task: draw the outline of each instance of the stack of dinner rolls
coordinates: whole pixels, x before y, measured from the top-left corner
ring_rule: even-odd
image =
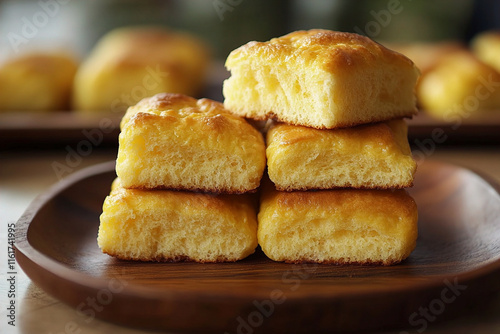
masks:
[[[299,31],[265,42],[251,42],[233,51],[225,62],[232,75],[224,83],[225,108],[239,115],[257,120],[276,119],[267,133],[267,166],[270,183],[263,186],[258,217],[258,241],[265,254],[272,260],[291,262],[382,264],[386,265],[397,263],[409,256],[417,242],[417,209],[414,201],[403,188],[412,186],[416,165],[412,157],[407,137],[407,126],[403,119],[416,113],[415,85],[420,73],[409,59],[360,35],[321,30]]]
[[[419,72],[409,59],[359,35],[322,30],[296,32],[264,43],[251,42],[233,51],[225,62],[232,75],[223,83],[224,105],[207,99],[197,100],[180,94],[158,94],[129,108],[122,121],[116,169],[118,177],[103,207],[98,242],[104,252],[122,259],[213,262],[239,260],[254,252],[258,242],[266,255],[274,261],[328,263],[393,264],[405,259],[415,247],[417,235],[417,207],[404,188],[412,185],[416,168],[407,139],[407,126],[403,119],[416,114],[414,89]],[[266,128],[267,149],[261,134],[242,117],[257,120],[276,120]],[[260,211],[247,193],[260,187]],[[268,176],[261,181],[266,165],[266,155]]]
[[[116,169],[117,176],[109,196],[105,199],[98,238],[98,243],[103,252],[121,259],[152,261],[176,261],[219,262],[240,260],[253,253],[257,245],[257,206],[252,196],[246,193],[255,191],[259,186],[265,167],[265,146],[262,134],[240,117],[229,113],[220,103],[206,99],[199,100],[180,94],[162,93],[143,100],[129,109],[122,120]]]

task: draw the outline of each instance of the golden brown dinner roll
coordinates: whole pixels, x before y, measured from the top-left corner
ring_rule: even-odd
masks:
[[[170,31],[160,27],[131,27],[116,29],[103,37],[89,56],[79,69],[75,80],[73,101],[75,109],[85,111],[96,111],[100,110],[125,111],[128,106],[135,104],[143,98],[162,92],[182,93],[188,95],[194,95],[198,94],[205,80],[205,75],[210,59],[208,48],[203,42],[193,36],[183,33]]]
[[[447,120],[452,120],[457,115],[464,118],[481,111],[496,109],[500,107],[500,90],[497,86],[500,81],[500,74],[495,69],[479,60],[470,51],[463,51],[454,53],[444,56],[438,64],[429,72],[421,77],[417,92],[419,102],[424,110],[437,117]]]
[[[418,70],[409,59],[378,44],[366,37],[350,33],[344,33],[325,30],[295,31],[280,38],[275,38],[267,42],[251,42],[231,52],[226,61],[226,68],[231,71],[231,77],[224,82],[223,92],[225,99],[224,104],[230,110],[239,115],[255,119],[273,118],[286,123],[317,128],[336,128],[412,116],[417,112],[414,87],[418,77]]]
[[[417,208],[414,201],[405,190],[363,190],[349,189],[300,192],[278,192],[271,186],[263,188],[260,209],[258,216],[258,241],[264,253],[272,260],[296,263],[301,262],[311,262],[345,264],[349,263],[364,264],[378,264],[389,265],[397,263],[408,257],[416,246],[417,232]]]
[[[69,108],[72,84],[77,67],[76,61],[71,56],[60,53],[34,53],[11,59],[5,63],[0,68],[0,111],[41,111],[68,110]]]
[[[479,59],[496,69],[500,73],[500,31],[486,31],[475,36],[471,42],[471,46],[472,50]]]
[[[407,138],[407,126],[404,120],[400,119],[391,121],[342,129],[323,130],[284,124],[278,124],[271,128],[267,135],[267,163],[269,176],[279,190],[285,191],[315,189],[328,189],[341,187],[364,188],[402,188],[412,186],[416,165],[412,157]]]
[[[150,261],[180,261],[213,262],[234,261],[242,259],[253,253],[257,245],[257,231],[256,212],[249,195],[213,195],[180,191],[127,189],[117,186],[104,201],[98,236],[98,244],[103,252],[120,259]]]
[[[129,108],[122,121],[116,169],[117,174],[125,188],[157,188],[195,190],[229,193],[242,193],[254,190],[258,187],[265,168],[265,145],[262,135],[242,118],[228,112],[222,104],[208,99],[197,100],[184,95],[163,93],[143,100],[135,106]]]

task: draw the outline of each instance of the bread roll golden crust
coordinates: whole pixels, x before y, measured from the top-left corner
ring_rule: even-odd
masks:
[[[485,63],[494,68],[500,73],[500,31],[486,31],[475,36],[471,42],[471,46],[472,50],[477,57]]]
[[[102,38],[89,56],[79,69],[75,80],[73,102],[75,109],[85,111],[95,111],[106,110],[119,111],[137,103],[143,98],[162,92],[182,93],[188,95],[195,95],[199,93],[204,83],[208,66],[210,61],[210,53],[208,47],[196,37],[183,33],[170,31],[159,27],[130,27],[113,30]]]
[[[495,87],[495,83],[500,82],[500,74],[492,67],[482,62],[469,51],[451,53],[443,57],[433,69],[421,77],[417,92],[419,101],[423,109],[432,115],[447,120],[452,120],[455,115],[464,118],[478,112],[500,108],[500,90]]]
[[[285,191],[316,189],[328,189],[345,187],[371,189],[403,188],[412,186],[414,174],[416,170],[416,164],[412,157],[407,138],[407,125],[403,119],[382,123],[378,123],[343,129],[321,130],[299,126],[283,124],[278,124],[271,128],[267,135],[267,147],[266,152],[269,178],[275,183],[277,189]]]
[[[206,99],[197,100],[183,95],[164,93],[145,99],[128,110],[121,123],[122,129],[119,139],[119,146],[116,169],[117,174],[125,188],[162,189],[177,189],[224,193],[242,193],[255,190],[259,186],[266,164],[264,139],[261,134],[243,119],[228,112],[221,103]]]
[[[244,258],[253,253],[257,245],[256,233],[257,229],[256,212],[250,197],[246,195],[212,195],[178,191],[124,189],[116,182],[115,188],[105,200],[99,226],[98,244],[103,252],[115,257],[126,260],[157,261],[175,262],[180,261],[215,262],[236,261]]]
[[[69,109],[72,84],[77,68],[77,63],[73,58],[65,54],[47,53],[34,53],[11,59],[0,67],[0,111],[60,111]]]
[[[361,190],[351,189],[298,192],[279,192],[271,186],[264,188],[262,192],[260,211],[258,215],[258,242],[265,254],[272,260],[296,263],[305,262],[344,264],[377,264],[388,265],[395,264],[408,257],[416,246],[418,213],[414,200],[403,190]]]
[[[255,119],[273,118],[286,123],[317,128],[336,128],[406,117],[416,114],[416,103],[414,88],[419,72],[409,59],[378,44],[367,38],[360,35],[323,30],[295,31],[280,38],[275,38],[267,42],[250,42],[231,52],[226,61],[226,66],[232,75],[224,83],[223,91],[225,99],[224,104],[230,110],[239,115]]]

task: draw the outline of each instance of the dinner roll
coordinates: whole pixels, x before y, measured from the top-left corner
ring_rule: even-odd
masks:
[[[404,120],[400,119],[391,121],[342,129],[322,130],[285,124],[278,124],[271,128],[267,135],[267,162],[269,178],[274,182],[278,190],[293,191],[291,190],[327,189],[343,187],[362,188],[403,188],[412,186],[414,174],[416,170],[416,164],[412,157],[407,138],[407,126]]]
[[[222,104],[208,99],[197,100],[184,95],[163,93],[143,100],[135,106],[130,107],[122,120],[116,169],[117,174],[125,188],[154,188],[177,189],[223,193],[242,193],[255,190],[259,186],[266,164],[264,141],[262,135],[242,118],[228,112]]]
[[[500,74],[492,67],[482,62],[478,59],[469,51],[463,51],[444,56],[438,64],[430,71],[421,77],[417,92],[419,101],[425,111],[434,116],[448,120],[452,120],[457,116],[462,118],[466,118],[475,113],[500,108],[500,89],[497,87],[500,82]]]
[[[73,103],[75,109],[85,111],[125,111],[128,106],[135,104],[143,98],[162,92],[182,93],[188,95],[195,95],[199,93],[204,83],[207,69],[210,61],[209,51],[206,45],[196,37],[183,33],[170,31],[159,27],[129,27],[115,29],[102,38],[80,68],[75,79]]]
[[[476,56],[481,60],[494,68],[500,73],[500,31],[486,31],[475,36],[471,42],[471,47]]]
[[[257,229],[256,212],[251,199],[248,195],[213,195],[180,191],[127,189],[117,186],[104,201],[98,235],[98,244],[103,252],[120,259],[148,261],[182,261],[213,262],[234,261],[242,259],[253,253],[257,245],[256,233]]]
[[[0,67],[0,111],[44,111],[67,110],[69,109],[72,84],[77,67],[77,63],[71,56],[60,53],[33,53],[17,57],[9,60]]]
[[[258,215],[258,241],[264,253],[272,260],[296,263],[303,262],[346,264],[376,264],[389,265],[397,263],[408,257],[416,246],[417,232],[417,208],[414,201],[405,190],[362,190],[350,189],[301,192],[278,192],[271,185],[262,191],[260,211]]]
[[[286,123],[317,128],[336,128],[412,116],[417,112],[414,88],[419,72],[409,59],[378,44],[366,37],[350,33],[344,33],[325,30],[295,31],[280,38],[275,38],[267,42],[250,42],[231,52],[226,61],[226,68],[231,71],[231,76],[223,83],[224,105],[235,114],[255,119],[273,118]]]

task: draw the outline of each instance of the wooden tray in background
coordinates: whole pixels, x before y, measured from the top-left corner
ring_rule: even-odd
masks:
[[[90,113],[85,113],[70,111],[44,112],[27,112],[16,112],[0,113],[0,148],[29,148],[48,147],[58,145],[73,145],[83,140],[89,140],[93,146],[118,146],[119,127],[120,121],[123,115],[119,113],[104,112]]]
[[[115,113],[105,113],[57,112],[50,113],[18,112],[16,113],[0,113],[0,148],[21,148],[48,147],[56,145],[74,145],[83,140],[88,140],[88,133],[96,130],[102,135],[102,139],[97,146],[111,146],[116,147],[118,143],[119,125],[122,115]],[[424,112],[420,112],[417,116],[408,121],[409,125],[409,140],[411,145],[415,146],[415,140],[423,141],[434,140],[434,136],[447,139],[436,143],[440,145],[461,144],[500,144],[500,112],[492,112],[476,117],[465,118],[461,123],[447,123],[431,117]]]
[[[432,117],[422,110],[418,115],[407,121],[409,125],[408,137],[411,145],[415,147],[415,140],[422,142],[428,140],[432,140],[438,145],[463,144],[461,145],[480,144],[495,144],[500,145],[500,111],[490,111],[468,117],[447,122]]]
[[[419,206],[419,236],[416,249],[405,262],[391,267],[365,266],[347,266],[275,263],[269,260],[259,251],[241,262],[214,264],[180,263],[147,263],[117,260],[100,252],[96,240],[102,204],[115,176],[113,162],[98,165],[82,171],[57,184],[33,202],[17,224],[16,259],[28,276],[40,287],[53,296],[74,307],[84,307],[89,297],[101,302],[102,309],[94,316],[116,323],[148,329],[199,332],[267,332],[271,333],[360,330],[406,328],[413,332],[421,328],[423,318],[418,313],[421,307],[439,311],[434,320],[438,321],[457,316],[467,309],[465,304],[486,305],[490,292],[500,289],[500,186],[466,169],[428,159],[420,165],[411,193]]]

